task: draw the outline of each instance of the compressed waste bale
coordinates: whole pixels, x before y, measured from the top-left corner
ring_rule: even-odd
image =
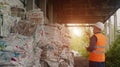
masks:
[[[15,7],[20,8],[24,8],[24,7],[23,3],[19,0],[4,0],[4,3],[8,4],[10,7]]]
[[[37,25],[32,23],[29,21],[22,20],[24,21],[20,21],[18,24],[14,25],[12,30],[15,34],[16,33],[27,36],[32,36],[34,33],[36,29]]]
[[[33,64],[34,60],[34,59],[33,44],[34,46],[33,41],[34,40],[30,37],[23,36],[23,35],[12,34],[8,37],[4,38],[0,40],[1,46],[3,43],[4,47],[3,46],[1,50],[0,51],[0,58],[1,62],[0,63],[8,63],[8,62],[13,64],[19,67],[22,67],[20,66],[24,67],[28,67],[33,66],[34,62]]]
[[[58,24],[44,24],[42,25],[37,27],[37,29],[35,35],[35,39],[37,43],[37,46],[41,48],[43,50],[41,54],[41,59],[39,60],[45,61],[47,63],[46,66],[47,66],[48,63],[49,67],[59,67],[59,66],[63,67],[61,66],[66,67],[73,67],[74,63],[73,56],[71,55],[70,46],[70,38],[69,31],[64,25]],[[60,62],[62,60],[65,62]],[[42,62],[41,65],[44,65]]]
[[[32,22],[32,23],[39,24],[42,22],[44,22],[44,18],[43,13],[41,10],[42,9],[33,9],[35,10],[28,11],[26,15],[28,20]]]
[[[11,7],[11,16],[18,17],[22,18],[20,19],[25,19],[25,9],[23,8]]]
[[[11,16],[11,14],[12,11],[11,10],[12,6],[10,4],[11,2],[13,6],[14,4],[12,3],[18,1],[19,0],[0,0],[0,35],[3,36],[7,37],[10,33],[11,28],[14,24],[15,22],[16,24],[20,18],[20,16],[18,20],[18,17],[17,16],[15,17]],[[18,3],[16,5],[20,5]],[[10,1],[10,2],[9,3],[9,1]],[[13,1],[14,2],[12,2],[12,1]]]

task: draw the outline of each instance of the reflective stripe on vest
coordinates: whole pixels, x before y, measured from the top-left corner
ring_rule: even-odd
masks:
[[[96,48],[106,48],[106,46],[98,46],[97,44]]]
[[[104,54],[106,52],[104,51],[100,51],[96,50],[92,52],[99,54]]]
[[[105,52],[105,50],[100,51],[102,50],[95,50],[92,52],[99,54],[104,54]],[[98,45],[94,48],[101,49],[103,48],[104,49],[107,47],[105,46],[98,46]]]

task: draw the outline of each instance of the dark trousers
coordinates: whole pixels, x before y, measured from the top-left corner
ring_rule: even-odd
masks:
[[[99,62],[89,61],[89,67],[105,67],[105,62]]]

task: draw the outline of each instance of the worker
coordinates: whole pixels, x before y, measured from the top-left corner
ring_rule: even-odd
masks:
[[[98,22],[94,25],[93,29],[94,27],[93,31],[94,35],[91,37],[90,38],[90,43],[88,47],[86,49],[90,52],[89,59],[89,67],[105,67],[105,52],[106,40],[106,36],[102,34],[102,32],[104,28],[104,24],[102,22]]]

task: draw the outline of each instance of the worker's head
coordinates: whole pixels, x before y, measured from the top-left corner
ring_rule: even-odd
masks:
[[[97,22],[94,26],[94,31],[93,29],[94,33],[96,33],[100,32],[104,30],[104,24],[101,22]]]

